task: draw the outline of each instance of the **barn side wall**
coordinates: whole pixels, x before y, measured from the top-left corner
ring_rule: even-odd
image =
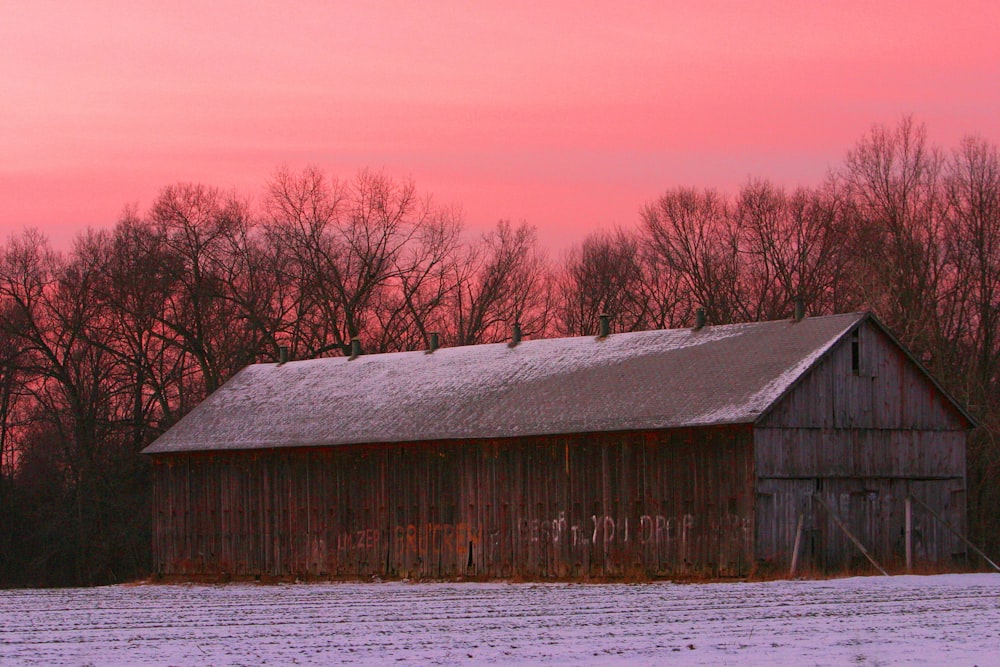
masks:
[[[905,499],[909,495],[924,503],[962,533],[966,526],[965,467],[968,422],[898,346],[871,322],[861,325],[856,340],[849,336],[762,421],[755,432],[756,500],[756,554],[764,561],[784,568],[789,564],[800,515],[803,523],[800,557],[804,567],[827,571],[868,567],[864,557],[835,522],[834,513],[883,565],[900,568],[905,562]],[[923,507],[912,504],[913,554],[918,565],[940,568],[964,561],[967,547]]]
[[[746,574],[752,562],[753,518],[752,429],[742,427],[526,438],[511,440],[351,446],[157,456],[154,460],[154,560],[163,575],[215,574],[367,578],[373,575],[418,578],[568,578]]]

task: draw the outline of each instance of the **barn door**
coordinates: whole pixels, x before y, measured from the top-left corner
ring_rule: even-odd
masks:
[[[811,500],[815,481],[806,479],[762,478],[758,480],[755,502],[755,557],[758,568],[787,572],[790,566],[800,517],[802,517],[802,533],[799,546],[799,571],[819,568],[822,551],[822,536],[816,525],[815,511],[812,506]]]
[[[954,535],[942,522],[946,522],[952,529],[964,535],[966,530],[964,518],[966,502],[964,487],[961,479],[947,479],[943,480],[910,480],[910,494],[924,505],[915,505],[912,514],[912,532],[914,559],[917,563],[924,562],[946,565],[966,563],[968,555],[967,548],[962,540]],[[930,508],[939,518],[932,516],[923,506]]]

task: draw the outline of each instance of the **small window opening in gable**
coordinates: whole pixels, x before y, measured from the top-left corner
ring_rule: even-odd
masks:
[[[860,374],[860,341],[859,334],[856,330],[852,335],[851,344],[851,362],[852,372],[855,376]]]

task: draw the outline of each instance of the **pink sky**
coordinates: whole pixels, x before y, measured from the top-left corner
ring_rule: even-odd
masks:
[[[969,132],[1000,142],[1000,2],[889,2],[432,2],[4,2],[0,14],[0,239],[26,226],[40,227],[60,247],[87,226],[111,226],[128,202],[145,210],[162,187],[180,181],[196,181],[258,196],[277,166],[315,166],[344,177],[366,166],[414,180],[421,191],[463,208],[468,228],[481,231],[503,218],[535,224],[545,245],[562,248],[595,229],[636,223],[640,206],[674,185],[715,186],[732,192],[752,174],[787,185],[816,184],[873,123],[893,124],[905,113],[927,124],[932,140],[949,148]]]

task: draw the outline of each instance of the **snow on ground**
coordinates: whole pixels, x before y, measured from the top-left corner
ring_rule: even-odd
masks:
[[[628,585],[440,583],[436,584],[166,585],[118,586],[88,589],[0,591],[0,665],[67,665],[507,664],[843,665],[1000,665],[1000,574],[870,577],[835,580],[687,585],[663,583]]]

